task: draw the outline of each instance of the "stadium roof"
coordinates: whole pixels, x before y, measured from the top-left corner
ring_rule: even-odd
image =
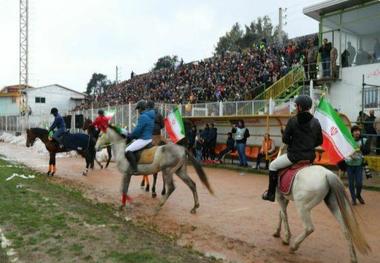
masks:
[[[304,14],[318,21],[320,21],[321,16],[325,14],[330,13],[344,9],[350,8],[360,4],[363,4],[369,2],[375,2],[377,1],[369,0],[331,0],[327,1],[324,1],[320,3],[310,6],[304,8],[303,11]]]

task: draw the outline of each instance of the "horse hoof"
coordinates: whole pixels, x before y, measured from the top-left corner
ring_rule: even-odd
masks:
[[[166,193],[166,191],[162,191],[161,194],[163,197]]]
[[[83,176],[87,176],[87,172],[83,172],[82,174]]]
[[[46,173],[48,177],[49,175],[50,177],[50,171],[49,171]]]
[[[288,246],[289,245],[289,241],[285,240],[282,240],[282,244]]]
[[[53,172],[49,175],[51,176],[54,176],[55,172]]]
[[[145,192],[149,192],[149,187],[147,187],[146,189],[145,187]]]
[[[157,195],[154,191],[152,194],[152,198],[156,198],[157,196]]]
[[[194,209],[191,209],[190,213],[192,214],[196,214],[196,208],[192,208]]]
[[[291,254],[295,254],[295,253],[297,249],[298,248],[296,248],[292,246],[289,248],[289,253]]]
[[[103,166],[101,164],[100,168],[103,169]]]
[[[277,232],[273,234],[273,237],[278,238],[280,238],[280,233]]]
[[[119,207],[119,211],[124,211],[125,209],[125,205],[120,205]]]

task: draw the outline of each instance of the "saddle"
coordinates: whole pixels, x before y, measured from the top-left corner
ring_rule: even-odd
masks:
[[[153,161],[155,155],[156,149],[157,151],[158,146],[153,146],[153,144],[149,143],[149,144],[140,150],[134,152],[136,159],[137,163],[140,164],[151,164]]]
[[[285,195],[289,194],[291,190],[292,186],[295,176],[298,172],[300,170],[303,168],[311,165],[311,161],[305,160],[294,164],[289,167],[286,168],[279,171],[279,177],[278,188],[281,193]]]

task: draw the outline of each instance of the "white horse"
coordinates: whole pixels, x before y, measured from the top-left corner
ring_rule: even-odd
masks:
[[[196,185],[187,174],[187,160],[189,159],[193,165],[201,181],[212,195],[213,192],[208,181],[207,177],[202,167],[190,153],[184,147],[172,143],[156,147],[156,149],[152,156],[152,162],[147,164],[138,164],[137,174],[131,174],[131,171],[129,163],[126,159],[124,154],[126,146],[126,141],[125,137],[117,127],[110,125],[105,134],[105,135],[98,139],[95,148],[99,149],[110,141],[114,148],[115,158],[119,170],[123,175],[122,198],[123,202],[121,208],[123,208],[128,197],[127,195],[130,181],[132,175],[148,175],[157,173],[162,171],[165,184],[167,188],[166,194],[160,204],[158,209],[162,207],[166,201],[175,189],[173,178],[173,173],[177,174],[182,181],[190,188],[193,194],[194,202],[194,206],[191,210],[191,213],[196,213],[196,209],[200,207],[197,192]]]
[[[315,230],[311,218],[311,210],[324,200],[327,206],[334,216],[338,221],[347,240],[349,248],[351,261],[352,263],[357,262],[355,247],[363,254],[368,254],[371,250],[360,228],[350,202],[347,195],[343,184],[337,175],[322,166],[316,165],[311,165],[303,168],[296,173],[291,190],[288,195],[283,195],[277,187],[276,199],[280,206],[280,219],[274,237],[280,237],[282,223],[284,223],[285,235],[282,241],[285,245],[289,244],[291,236],[287,214],[287,206],[290,200],[294,202],[298,213],[303,223],[304,229],[302,233],[296,237],[294,241],[290,246],[290,252],[294,253],[305,239],[308,236]]]

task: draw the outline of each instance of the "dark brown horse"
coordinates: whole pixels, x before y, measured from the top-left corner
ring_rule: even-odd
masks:
[[[99,131],[92,125],[92,121],[89,119],[85,119],[83,127],[84,132],[85,131],[87,131],[87,133],[95,142],[98,140],[99,136]],[[111,145],[108,145],[106,146],[108,157],[105,167],[106,168],[107,168],[109,164],[112,157],[112,150]],[[95,158],[95,160],[98,165],[99,165],[101,169],[103,169],[103,165],[96,159],[96,155]]]
[[[61,149],[57,143],[57,142],[50,140],[49,137],[48,130],[40,128],[31,128],[26,130],[27,135],[26,146],[29,147],[33,146],[34,142],[38,138],[45,144],[46,148],[49,152],[50,156],[49,163],[49,169],[47,173],[48,176],[54,176],[56,169],[56,153],[62,152],[66,152],[74,150],[78,152],[82,156],[86,159],[86,168],[83,172],[83,175],[87,175],[88,168],[93,168],[94,164],[95,154],[95,141],[91,140],[88,135],[79,133],[75,134],[64,134],[63,140],[65,147]]]

